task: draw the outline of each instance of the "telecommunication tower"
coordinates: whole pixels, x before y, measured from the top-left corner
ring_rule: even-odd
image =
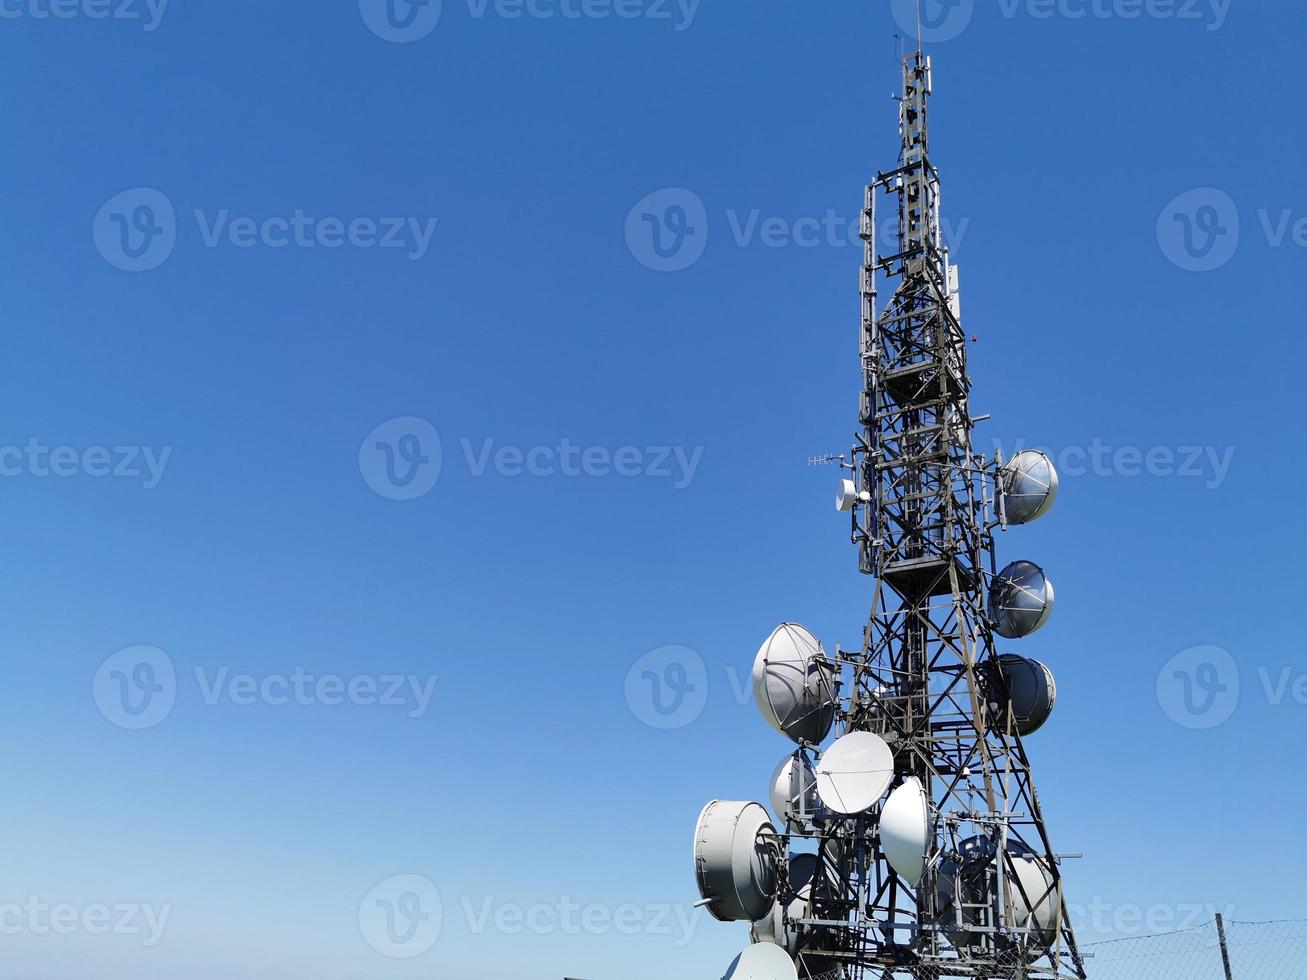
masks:
[[[962,329],[958,273],[940,233],[940,179],[929,152],[928,102],[932,93],[932,63],[920,50],[903,60],[899,164],[867,185],[862,217],[860,430],[844,468],[835,504],[849,516],[861,572],[875,578],[871,608],[860,649],[826,651],[809,631],[792,623],[777,628],[758,651],[753,674],[754,695],[767,722],[798,744],[772,776],[769,813],[761,804],[715,801],[703,810],[695,830],[695,867],[702,903],[719,920],[749,922],[752,941],[726,976],[759,980],[974,977],[1084,980],[1084,968],[1066,912],[1061,862],[1050,841],[1023,742],[1050,717],[1056,693],[1052,672],[1040,662],[999,650],[997,638],[1018,639],[1041,629],[1053,608],[1053,588],[1040,566],[1023,560],[997,568],[993,532],[1040,518],[1056,498],[1058,479],[1050,458],[1038,451],[988,457],[973,448],[966,338]],[[885,196],[898,210],[893,254],[878,253],[876,205]]]

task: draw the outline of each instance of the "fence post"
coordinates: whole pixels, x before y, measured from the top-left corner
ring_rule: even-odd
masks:
[[[1233,977],[1229,955],[1223,915],[1220,913],[1216,913],[1215,919],[1226,980],[1233,980]]]

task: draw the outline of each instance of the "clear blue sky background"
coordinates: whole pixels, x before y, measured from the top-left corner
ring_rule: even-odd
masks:
[[[743,929],[700,920],[687,946],[650,924],[640,935],[475,931],[462,902],[498,906],[693,903],[690,836],[698,809],[710,798],[759,798],[786,745],[731,688],[770,629],[784,618],[806,623],[828,643],[857,644],[870,595],[830,499],[835,473],[804,461],[846,447],[856,422],[857,248],[736,243],[730,218],[855,216],[867,177],[895,161],[896,22],[880,3],[704,0],[693,19],[509,19],[449,0],[433,33],[403,45],[370,32],[356,3],[176,2],[151,32],[136,21],[19,17],[0,20],[5,137],[0,155],[6,382],[0,392],[0,445],[173,447],[162,481],[18,473],[0,480],[6,549],[0,711],[7,736],[0,821],[0,902],[173,905],[163,941],[147,949],[138,936],[10,934],[0,942],[0,971],[16,980],[265,978],[283,980],[715,977],[745,941]],[[1227,476],[1070,476],[1053,515],[1001,539],[1002,557],[1040,560],[1059,586],[1053,623],[1019,648],[1054,667],[1061,695],[1054,720],[1029,743],[1056,847],[1087,855],[1067,870],[1074,904],[1171,909],[1212,902],[1246,918],[1307,915],[1295,874],[1305,705],[1269,703],[1255,671],[1307,670],[1295,609],[1301,599],[1302,298],[1303,246],[1267,242],[1257,211],[1307,217],[1302,122],[1306,12],[1288,0],[1236,0],[1218,30],[1206,4],[1203,20],[1007,16],[984,0],[961,36],[930,48],[936,59],[935,146],[960,265],[983,438],[1055,447],[1234,447]],[[193,213],[439,218],[429,253],[413,262],[401,250],[205,247]],[[385,706],[206,704],[194,671],[440,675],[424,716]],[[459,440],[526,448],[575,445],[704,447],[690,486],[659,478],[473,475]],[[422,957],[390,960],[364,941],[357,910],[369,888],[396,873],[427,876],[443,896],[443,935]],[[445,466],[433,491],[407,503],[378,496],[360,474],[358,447],[373,428],[397,416],[425,417],[441,435]],[[178,212],[176,250],[153,272],[121,272],[98,252],[91,225],[106,200],[137,187],[158,188]],[[166,650],[179,676],[174,709],[144,732],[115,727],[96,706],[92,682],[105,658],[137,643]],[[1244,686],[1231,718],[1208,731],[1178,725],[1159,705],[1156,677],[1168,659],[1200,643],[1229,650]],[[647,650],[687,645],[706,663],[707,701],[695,722],[667,732],[645,725],[623,691],[628,670]],[[1219,188],[1237,204],[1242,239],[1227,264],[1204,274],[1179,269],[1156,234],[1167,203],[1193,188]],[[623,229],[637,200],[672,186],[705,202],[708,246],[690,269],[659,273],[635,259]]]

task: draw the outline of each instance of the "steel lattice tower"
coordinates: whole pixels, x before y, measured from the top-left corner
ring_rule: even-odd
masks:
[[[903,61],[899,165],[868,184],[862,216],[860,432],[850,456],[814,459],[843,462],[837,507],[849,513],[861,571],[876,580],[861,649],[828,653],[809,629],[785,622],[766,639],[753,662],[754,698],[767,724],[799,746],[772,774],[769,812],[758,802],[712,800],[702,811],[695,827],[695,873],[702,906],[721,922],[750,922],[750,944],[727,975],[810,980],[934,980],[951,977],[1082,980],[1086,977],[1067,914],[1058,854],[1053,853],[1021,739],[1047,721],[1055,700],[1055,681],[1045,664],[996,649],[995,636],[1022,638],[1040,629],[1052,608],[1053,590],[1041,567],[1021,560],[996,571],[994,530],[1036,520],[1051,506],[1059,483],[1053,461],[1038,451],[989,458],[973,449],[970,388],[957,278],[940,232],[940,179],[930,157],[927,111],[931,90],[931,62],[919,51]],[[894,254],[878,254],[876,203],[883,194],[897,204]],[[884,310],[877,308],[880,284],[893,286]]]
[[[850,684],[839,715],[842,731],[873,731],[892,746],[898,775],[920,778],[934,823],[926,874],[917,888],[894,873],[880,850],[872,819],[823,843],[855,852],[834,860],[842,879],[809,926],[831,928],[831,954],[851,979],[896,976],[1081,977],[1085,975],[1067,915],[1058,856],[1053,852],[1020,736],[999,707],[1007,698],[984,596],[995,571],[993,530],[1003,523],[1003,496],[996,491],[1002,461],[973,451],[966,341],[960,322],[958,278],[940,234],[940,179],[930,157],[928,121],[931,62],[919,51],[904,60],[900,109],[901,151],[898,168],[878,175],[867,188],[861,226],[866,253],[861,275],[862,430],[848,466],[855,472],[861,497],[852,514],[861,571],[877,580],[861,653],[843,652],[835,657]],[[897,201],[898,233],[895,254],[877,254],[877,199],[882,193]],[[1012,863],[1017,855],[1041,864],[1053,886],[1043,895],[1023,894]],[[1022,926],[1011,910],[1053,901],[1057,911],[1054,934]],[[987,846],[994,856],[962,870],[965,856]],[[884,311],[878,311],[878,281],[894,284]],[[958,883],[969,874],[986,876],[986,882]],[[992,897],[969,902],[968,891]]]

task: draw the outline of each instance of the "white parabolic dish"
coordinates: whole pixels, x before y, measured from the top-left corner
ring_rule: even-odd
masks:
[[[769,943],[762,943],[748,947],[732,964],[722,980],[798,980],[797,969],[789,954],[779,946]]]
[[[820,803],[816,794],[816,778],[811,766],[800,756],[791,755],[783,760],[773,774],[770,791],[770,799],[773,816],[783,824],[789,820],[796,808],[797,803],[802,797],[806,811],[810,816]]]
[[[879,828],[882,848],[891,867],[914,886],[918,885],[924,872],[929,831],[929,820],[926,796],[920,780],[915,777],[909,777],[889,795],[881,814]]]
[[[1011,639],[1017,639],[1033,634],[1045,625],[1054,607],[1055,595],[1053,587],[1042,568],[1030,561],[1018,561],[1006,566],[992,581],[989,594],[989,611],[995,633]]]
[[[1008,913],[1015,927],[1037,929],[1045,942],[1051,941],[1055,935],[1060,911],[1060,899],[1051,876],[1045,868],[1043,862],[1030,853],[1014,853],[1011,860],[1015,874],[1009,877],[1010,893]]]
[[[889,746],[878,735],[868,732],[852,732],[841,737],[823,754],[817,764],[817,790],[823,804],[833,811],[846,815],[858,814],[872,807],[882,796],[894,776],[894,759]]]
[[[1009,707],[1007,711],[1000,710],[999,721],[1005,728],[1009,718],[1021,736],[1026,737],[1038,731],[1050,717],[1056,701],[1056,682],[1050,669],[1042,662],[1012,654],[1000,655],[998,662],[1009,692]]]
[[[835,696],[830,672],[824,663],[820,645],[811,632],[800,625],[786,623],[777,628],[762,645],[757,654],[752,673],[753,690],[756,703],[764,717],[773,728],[797,742],[819,743],[826,737],[834,720]]]
[[[749,802],[713,801],[702,811],[695,829],[694,854],[696,878],[701,898],[709,901],[708,912],[719,921],[756,921],[771,911],[778,888],[778,871],[774,847],[767,838],[776,832],[761,804]]]
[[[1004,465],[1003,472],[1006,517],[1009,523],[1019,525],[1033,522],[1048,512],[1057,496],[1059,485],[1059,477],[1053,462],[1046,454],[1036,451],[1025,451],[1019,453]]]
[[[853,480],[843,479],[838,486],[836,498],[836,507],[839,512],[846,513],[853,511],[859,501],[859,496]]]

